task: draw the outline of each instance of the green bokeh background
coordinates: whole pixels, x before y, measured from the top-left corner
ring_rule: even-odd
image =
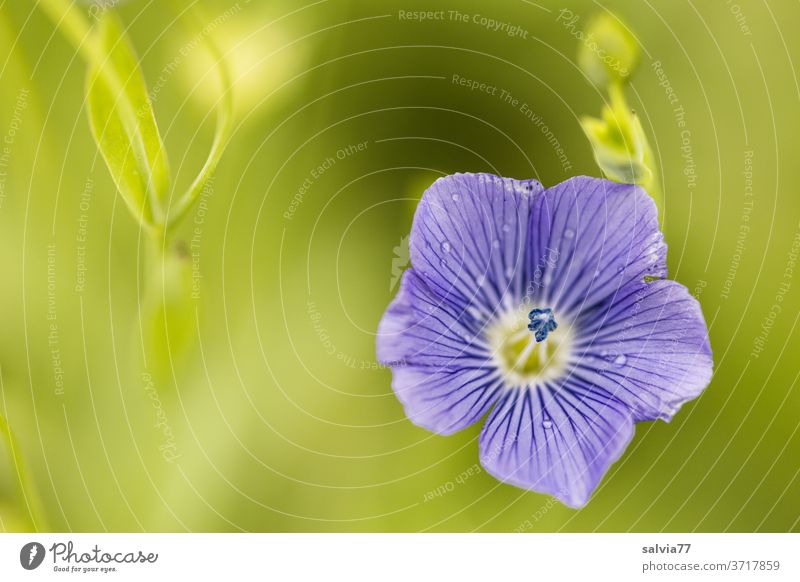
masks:
[[[238,124],[202,213],[193,210],[178,234],[188,242],[201,220],[197,262],[203,276],[195,347],[175,368],[174,382],[159,382],[156,407],[144,379],[138,328],[145,241],[117,194],[90,135],[82,101],[85,64],[31,0],[0,2],[0,135],[7,149],[0,209],[0,356],[3,414],[14,432],[42,509],[36,527],[53,530],[146,531],[799,531],[800,457],[797,321],[800,304],[798,268],[787,271],[800,229],[800,134],[799,41],[791,25],[800,21],[800,4],[780,0],[604,2],[452,1],[202,1],[202,11],[234,69]],[[539,494],[504,485],[476,469],[478,425],[448,438],[433,435],[409,423],[390,388],[390,372],[375,365],[374,330],[392,295],[392,261],[403,262],[395,249],[409,232],[414,202],[435,177],[459,171],[487,171],[554,184],[574,174],[599,175],[578,118],[599,113],[604,97],[575,66],[578,41],[556,18],[564,7],[583,19],[604,8],[624,18],[643,44],[642,64],[626,93],[654,144],[664,183],[670,273],[698,296],[710,328],[717,370],[709,388],[670,422],[640,423],[634,441],[583,510],[573,511]],[[179,187],[187,185],[201,165],[212,135],[215,91],[197,26],[173,2],[130,0],[116,7],[134,43],[151,90],[159,83],[155,108]],[[0,530],[31,528],[5,448],[0,463]],[[454,74],[498,86],[529,105],[564,148],[571,167],[565,169],[541,128],[500,98],[453,84]],[[692,189],[673,108],[651,65],[659,60],[684,110],[697,177]],[[470,21],[406,22],[399,10],[460,10]],[[476,13],[523,28],[527,38],[491,31],[470,20]],[[330,156],[336,163],[314,179],[289,219],[284,215],[305,179]],[[85,289],[76,291],[82,227],[86,227]],[[752,214],[746,214],[746,152],[752,152]],[[173,433],[172,462],[161,453],[166,440],[159,421]],[[58,348],[64,389],[57,386],[52,348]],[[365,142],[364,150],[336,159],[338,149]],[[754,338],[765,333],[764,351],[754,356]],[[780,314],[768,317],[780,294]]]

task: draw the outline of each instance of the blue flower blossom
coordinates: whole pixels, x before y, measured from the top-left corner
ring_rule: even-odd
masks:
[[[713,364],[706,326],[698,303],[681,284],[666,279],[666,246],[659,228],[655,204],[640,187],[580,176],[546,190],[534,180],[519,181],[486,174],[459,174],[439,179],[425,192],[416,213],[410,239],[411,267],[404,273],[399,291],[380,323],[377,341],[378,360],[392,367],[394,390],[411,421],[443,436],[461,430],[488,415],[479,438],[480,461],[489,473],[506,483],[556,496],[568,506],[583,507],[605,473],[630,443],[636,422],[657,419],[670,420],[682,404],[698,396],[710,381]]]

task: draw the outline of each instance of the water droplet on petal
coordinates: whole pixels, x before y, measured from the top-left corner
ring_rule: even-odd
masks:
[[[514,271],[512,267],[508,267],[505,271],[505,275],[507,278],[511,278],[513,276],[514,272]]]
[[[446,241],[445,241],[441,243],[440,247],[442,252],[446,253],[450,252],[452,247],[450,243]]]
[[[551,429],[553,425],[552,421],[548,419],[545,419],[542,423],[542,427],[545,429]]]
[[[530,195],[532,188],[530,184],[522,183],[516,183],[514,189],[516,193],[522,195],[520,196],[526,197]]]
[[[510,225],[508,224],[503,224],[502,227],[502,231],[508,233],[511,229]]]
[[[620,366],[624,365],[627,361],[627,357],[625,355],[621,354],[615,357],[613,361],[616,365]]]
[[[500,241],[496,239],[492,241],[492,247],[495,249],[499,249],[500,247]]]
[[[447,261],[445,259],[441,259],[440,264],[443,268],[447,267],[448,265]]]
[[[460,196],[457,194],[453,194],[452,196],[452,200],[457,202],[458,200],[459,202]]]
[[[483,275],[479,275],[476,280],[476,284],[480,287],[481,287],[485,284],[486,280],[485,276]]]
[[[569,239],[572,239],[575,235],[575,231],[571,229],[566,229],[564,232],[564,236]]]

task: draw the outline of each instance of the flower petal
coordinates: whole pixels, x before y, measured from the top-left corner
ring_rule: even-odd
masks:
[[[440,435],[448,435],[463,429],[473,424],[483,417],[495,401],[502,388],[500,376],[487,368],[426,369],[421,367],[409,366],[394,368],[392,386],[398,398],[403,405],[406,416],[415,424]]]
[[[646,283],[631,283],[620,290],[615,297],[604,306],[581,314],[575,325],[582,331],[576,348],[583,356],[573,369],[572,375],[606,390],[632,408],[636,420],[671,419],[683,403],[697,397],[708,384],[712,376],[713,360],[705,321],[698,301],[679,283],[667,279]]]
[[[583,506],[611,464],[617,460],[630,442],[634,431],[631,413],[627,407],[602,390],[591,390],[563,382],[556,384],[508,390],[492,411],[480,435],[480,456],[482,465],[496,478],[516,486],[552,495],[571,507]]]
[[[478,334],[481,325],[462,308],[457,308],[437,297],[413,268],[405,271],[399,293],[385,313],[378,330],[377,351],[379,361],[393,368],[393,389],[404,407],[406,414],[414,423],[439,434],[450,434],[475,422],[485,414],[496,399],[501,386],[499,373],[488,365],[488,352]]]
[[[494,313],[505,300],[522,298],[524,292],[525,278],[524,274],[525,250],[531,205],[543,190],[540,183],[534,180],[519,181],[487,174],[454,174],[437,180],[425,193],[417,209],[410,239],[411,262],[413,266],[434,293],[460,306],[470,305],[488,315]]]
[[[533,301],[555,309],[557,314],[568,315],[585,305],[599,303],[611,296],[624,284],[634,281],[641,281],[646,277],[666,277],[666,246],[658,226],[657,209],[652,199],[639,186],[586,177],[576,177],[548,189],[537,199],[531,214],[528,273],[536,289]]]

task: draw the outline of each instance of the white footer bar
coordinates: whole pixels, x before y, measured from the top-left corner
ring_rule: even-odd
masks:
[[[192,575],[202,576],[202,580],[227,576],[227,580],[378,581],[480,580],[485,581],[585,580],[702,580],[800,581],[800,534],[45,534],[39,535],[1,534],[0,539],[0,580],[172,580]]]

